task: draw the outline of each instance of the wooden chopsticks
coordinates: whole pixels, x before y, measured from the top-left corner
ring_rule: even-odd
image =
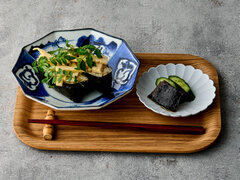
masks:
[[[101,122],[83,121],[79,121],[63,120],[59,120],[33,119],[28,119],[28,123],[39,123],[44,124],[61,125],[80,126],[96,127],[109,128],[125,129],[134,130],[143,130],[167,133],[182,134],[203,134],[205,133],[205,129],[203,127],[199,126],[189,126],[169,125],[149,124],[145,124],[125,123],[121,123],[105,122]]]

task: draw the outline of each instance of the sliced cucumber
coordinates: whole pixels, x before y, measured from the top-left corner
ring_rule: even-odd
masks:
[[[191,89],[190,87],[184,80],[177,76],[169,76],[169,80],[170,79],[183,89],[187,94]]]
[[[181,78],[177,76],[169,76],[169,79],[173,81],[175,83],[187,93],[187,95],[186,100],[189,101],[193,101],[195,98],[195,96],[192,91],[189,85]]]
[[[161,77],[157,79],[155,83],[157,87],[159,83],[163,81],[165,81],[169,83],[171,85],[176,88],[176,87],[175,83],[171,80],[167,78],[163,77]]]

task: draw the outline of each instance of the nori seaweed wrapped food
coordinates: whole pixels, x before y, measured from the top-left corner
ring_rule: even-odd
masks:
[[[175,87],[174,87],[166,81],[160,81],[158,85],[148,97],[152,100],[166,109],[174,112],[175,111],[176,111],[180,103],[182,98],[184,97],[184,93],[181,91],[180,91]]]
[[[111,68],[107,66],[106,68],[106,72],[101,76],[99,76],[93,73],[87,73],[86,76],[87,76],[90,83],[90,86],[95,89],[99,91],[100,92],[104,93],[108,93],[112,91],[112,70]]]
[[[168,78],[164,77],[161,77],[157,78],[155,83],[156,87],[153,91],[148,97],[149,98],[164,108],[171,111],[176,111],[179,105],[187,101],[188,102],[192,101],[196,98],[192,91],[190,87],[184,80],[177,76],[169,76]]]
[[[66,48],[60,48],[54,51],[47,52],[41,49],[37,48],[32,50],[38,50],[40,54],[37,60],[33,62],[33,68],[37,73],[42,80],[42,83],[47,83],[48,85],[75,102],[81,102],[81,101],[85,94],[94,89],[95,89],[103,93],[108,93],[112,91],[111,84],[112,86],[112,69],[107,65],[108,61],[107,57],[101,55],[101,51],[92,45],[87,45],[80,47],[75,48],[66,41]]]
[[[63,82],[61,86],[57,86],[54,82],[54,85],[51,81],[49,84],[49,86],[57,91],[62,94],[69,98],[71,100],[78,103],[79,101],[80,103],[85,94],[87,94],[90,90],[91,92],[91,87],[88,81],[87,77],[82,75],[82,78],[86,80],[81,81],[81,83],[71,83],[73,84],[65,83]],[[38,76],[40,80],[43,80],[45,78],[44,73],[40,72],[36,74]]]
[[[82,84],[76,83],[78,84],[71,84],[63,83],[63,85],[61,86],[57,86],[55,84],[53,88],[57,91],[64,95],[70,99],[75,102],[81,102],[81,101],[85,94],[89,92],[90,88],[89,87],[88,81],[84,81],[86,82],[82,82]]]

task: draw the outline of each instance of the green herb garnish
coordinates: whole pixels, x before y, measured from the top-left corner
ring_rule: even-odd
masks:
[[[58,50],[48,51],[49,54],[53,55],[59,50],[57,49]]]
[[[84,71],[86,71],[86,65],[84,61],[82,60],[80,64],[80,69]]]
[[[98,58],[102,58],[101,51],[99,49],[95,49],[94,53]]]
[[[77,59],[73,56],[67,55],[64,57],[68,60],[70,60]]]
[[[86,59],[86,61],[89,67],[92,68],[93,64],[93,59],[91,55],[88,55]]]
[[[72,79],[72,74],[73,76],[72,71],[69,72],[69,77],[68,81],[69,83]]]
[[[79,81],[77,81],[77,76],[74,76],[74,82],[75,84]]]
[[[65,65],[67,66],[72,60],[77,59],[77,65],[76,70],[81,70],[86,71],[87,67],[91,68],[97,64],[93,62],[93,58],[92,55],[96,55],[98,58],[102,58],[102,55],[100,49],[96,48],[95,46],[90,44],[75,48],[73,45],[69,44],[69,40],[66,40],[66,48],[58,48],[57,50],[49,51],[48,53],[54,56],[48,59],[47,57],[43,56],[38,59],[38,61],[34,61],[32,64],[33,70],[37,73],[41,73],[44,75],[44,79],[42,79],[41,83],[47,83],[50,87],[57,82],[60,83],[64,75],[69,83],[73,78],[73,72],[71,71],[62,70],[60,67],[57,72],[56,69],[55,71],[57,65]],[[83,84],[77,80],[77,76],[74,76],[74,83],[80,83],[83,87]],[[86,58],[86,62],[82,59]],[[85,56],[83,57],[78,57],[80,56]]]
[[[67,75],[67,71],[65,70],[63,70],[63,73],[66,77]]]
[[[62,77],[61,75],[58,79],[58,83],[60,83],[62,79]]]

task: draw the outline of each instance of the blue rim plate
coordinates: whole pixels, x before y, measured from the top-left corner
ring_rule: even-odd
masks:
[[[85,29],[61,30],[52,32],[34,42],[23,47],[18,59],[12,70],[13,73],[25,96],[35,101],[57,110],[78,110],[99,109],[106,106],[127,94],[132,90],[136,79],[140,63],[132,51],[124,40],[90,28]],[[112,69],[112,78],[113,76],[112,87],[114,88],[112,97],[108,97],[97,91],[90,92],[89,94],[85,95],[81,103],[76,103],[59,93],[53,89],[49,88],[46,84],[42,84],[32,68],[32,62],[37,59],[39,55],[39,51],[33,51],[33,48],[38,47],[47,51],[51,51],[65,46],[66,38],[71,45],[80,46],[90,43],[101,49],[102,54],[108,57],[108,64]]]

